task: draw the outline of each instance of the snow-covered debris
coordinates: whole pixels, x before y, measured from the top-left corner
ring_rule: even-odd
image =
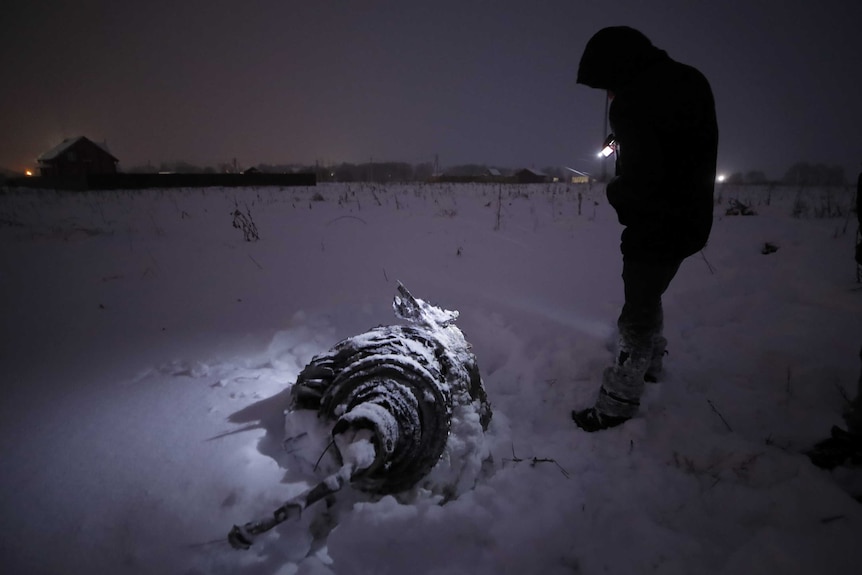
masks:
[[[336,468],[315,487],[279,508],[271,517],[234,527],[228,540],[237,548],[249,548],[255,536],[296,515],[290,510],[301,509],[341,489],[347,481],[358,490],[374,495],[401,494],[417,485],[448,500],[457,496],[460,490],[474,486],[489,451],[483,444],[483,435],[492,415],[475,358],[461,331],[453,324],[459,312],[445,310],[413,297],[402,284],[392,306],[398,316],[414,325],[382,326],[342,341],[329,351],[314,357],[300,374],[291,390],[292,404],[286,415],[287,443],[295,445],[304,438],[306,445],[320,445],[324,440],[309,437],[323,431],[333,437],[324,454],[334,445]],[[332,427],[313,425],[298,429],[292,419],[296,413],[312,409]],[[320,466],[322,455],[318,457],[313,469],[326,471],[328,465]]]

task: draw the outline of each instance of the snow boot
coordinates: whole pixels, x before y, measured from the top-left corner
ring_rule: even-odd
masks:
[[[639,406],[639,400],[644,390],[644,374],[649,363],[649,355],[640,352],[632,353],[621,351],[616,363],[603,371],[602,384],[594,407],[604,416],[610,416],[629,419],[637,413]]]
[[[644,381],[648,383],[657,383],[663,370],[663,357],[668,354],[667,347],[668,340],[660,335],[653,337],[653,343],[651,360],[644,377]]]
[[[630,419],[626,417],[616,417],[607,415],[603,415],[595,408],[589,408],[581,411],[572,410],[572,418],[578,427],[585,431],[590,433],[618,426]]]
[[[632,418],[636,414],[639,407],[639,402],[622,398],[613,394],[603,385],[599,392],[599,397],[594,407],[579,411],[572,410],[572,418],[579,427],[588,433],[618,426]],[[605,381],[613,368],[608,368],[605,372]]]

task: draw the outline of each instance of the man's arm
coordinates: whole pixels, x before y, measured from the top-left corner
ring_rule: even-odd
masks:
[[[646,218],[657,218],[663,210],[664,201],[660,193],[661,186],[667,176],[667,152],[655,126],[647,117],[645,112],[626,106],[614,111],[613,125],[618,145],[618,175],[607,185],[607,197],[612,206],[616,209],[621,224],[630,225]]]

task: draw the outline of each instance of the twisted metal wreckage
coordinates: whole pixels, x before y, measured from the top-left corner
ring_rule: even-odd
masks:
[[[400,283],[393,305],[396,315],[411,325],[382,326],[340,342],[327,352],[314,357],[301,372],[291,390],[291,405],[286,414],[288,424],[293,417],[302,422],[302,413],[316,412],[316,418],[331,425],[330,444],[340,467],[304,493],[287,501],[269,516],[232,528],[227,539],[235,549],[249,549],[255,537],[292,518],[317,501],[330,498],[347,484],[370,495],[399,494],[429,479],[429,472],[444,465],[459,467],[456,482],[463,482],[468,457],[451,447],[449,442],[465,444],[465,434],[483,437],[492,416],[475,357],[462,332],[454,325],[459,312],[440,309],[412,296]],[[448,498],[456,495],[457,488],[451,479],[443,488]]]

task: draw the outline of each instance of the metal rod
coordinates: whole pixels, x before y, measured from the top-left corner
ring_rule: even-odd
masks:
[[[246,523],[242,526],[234,525],[228,535],[228,542],[236,549],[249,549],[253,543],[255,537],[294,517],[299,517],[302,511],[318,501],[338,492],[344,485],[351,474],[349,466],[345,466],[334,474],[329,476],[314,487],[300,495],[287,501],[269,516],[258,520]]]

